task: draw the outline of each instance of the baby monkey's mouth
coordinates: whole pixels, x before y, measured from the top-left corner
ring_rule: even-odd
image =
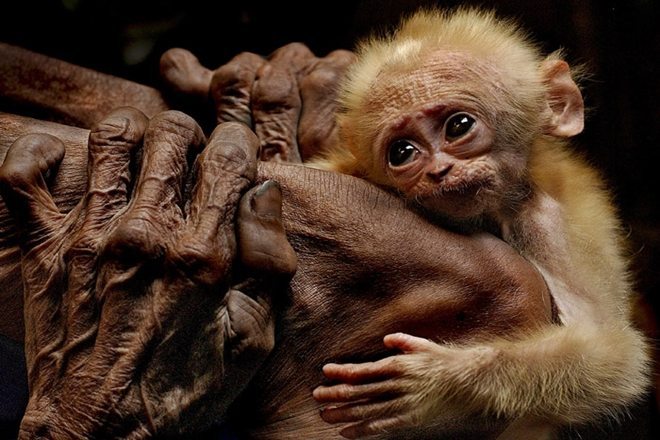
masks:
[[[478,196],[482,191],[486,191],[492,187],[492,182],[487,178],[479,178],[473,177],[469,179],[461,178],[452,178],[452,176],[446,176],[446,178],[437,183],[429,194],[423,197],[426,198],[461,197],[471,197]]]
[[[453,183],[450,181],[444,182],[437,185],[433,192],[432,197],[439,197],[455,195],[459,195],[472,196],[477,194],[485,187],[484,182],[471,181],[469,182],[461,181]]]
[[[492,187],[491,182],[487,179],[476,179],[468,182],[464,181],[452,183],[448,181],[439,183],[430,191],[425,194],[415,197],[416,202],[425,209],[445,217],[459,220],[481,215],[489,204],[484,198],[488,198],[488,194],[492,192]]]

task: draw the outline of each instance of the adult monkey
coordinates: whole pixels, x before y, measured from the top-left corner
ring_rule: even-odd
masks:
[[[320,380],[320,366],[329,359],[362,359],[379,354],[381,336],[395,327],[431,336],[438,333],[456,341],[485,336],[494,331],[500,334],[551,320],[549,303],[542,280],[519,257],[502,243],[487,236],[469,238],[446,234],[405,209],[399,202],[359,180],[299,168],[261,164],[258,180],[275,176],[284,188],[284,221],[300,261],[299,270],[292,283],[290,296],[283,308],[274,352],[257,374],[254,387],[261,395],[247,394],[242,405],[252,403],[249,420],[243,426],[238,407],[231,413],[237,426],[253,431],[245,434],[261,438],[281,438],[296,434],[306,438],[333,438],[337,431],[318,417],[318,408],[311,398],[311,390]],[[80,401],[56,401],[69,416],[66,422],[59,420],[51,426],[64,428],[71,423],[111,436],[145,435],[157,428],[160,433],[186,428],[185,420],[175,420],[174,413],[155,413],[146,407],[161,394],[135,392],[140,376],[125,377],[130,392],[120,397],[111,414],[83,413],[79,410],[104,408],[108,400],[97,401],[98,406],[80,405]],[[144,254],[119,268],[111,258],[100,260],[99,273],[129,273],[139,267],[151,269],[143,273],[157,285],[162,298],[178,298],[172,290],[182,283],[157,283],[160,262]],[[170,135],[167,145],[186,145],[179,139],[199,131],[189,119],[177,114],[168,114],[148,124],[152,139]],[[102,313],[90,325],[114,330],[102,335],[123,340],[127,333],[115,332],[125,324],[138,333],[151,329],[146,321],[130,322],[130,314]],[[106,350],[92,363],[84,349],[76,353],[76,362],[84,370],[107,362],[103,368],[120,365],[131,367],[131,351]],[[146,357],[163,375],[145,374],[138,390],[151,391],[172,383],[158,378],[172,378],[172,364],[166,361],[172,351],[165,356]],[[193,403],[214,403],[220,410],[239,385],[220,381],[222,387],[209,394],[181,394]],[[129,306],[159,311],[155,297],[140,294],[140,288],[153,291],[143,282],[129,302],[103,303],[103,307]],[[249,136],[235,127],[231,137],[224,127],[210,143],[214,152],[228,137],[233,148],[245,151]],[[199,310],[194,316],[179,317],[163,329],[175,335],[201,318]],[[15,188],[35,176],[33,167],[27,166],[10,175],[9,186]],[[184,180],[184,155],[177,154],[170,181]],[[429,234],[445,245],[419,249],[418,239]],[[80,375],[64,367],[59,382],[73,385]],[[200,258],[196,273],[208,276],[213,263]],[[277,196],[270,188],[266,212],[276,214]],[[216,203],[228,213],[236,202],[217,195]],[[119,131],[106,139],[120,139],[136,130],[123,130],[121,125],[108,124]],[[169,224],[153,210],[148,220],[157,228]],[[140,116],[123,114],[130,127],[140,126]],[[373,275],[376,270],[389,291],[379,291]],[[205,420],[192,404],[188,421]],[[218,365],[202,359],[197,368],[205,372]],[[29,421],[36,427],[44,415],[37,411]],[[79,298],[69,296],[70,310],[77,309]],[[246,337],[263,334],[264,326],[246,333]],[[35,145],[57,141],[28,138]],[[36,377],[47,378],[48,370],[35,370]],[[139,180],[138,189],[146,186],[154,179]],[[101,397],[92,393],[84,398],[113,397],[113,393]],[[192,278],[201,286],[209,281],[205,279]],[[196,229],[191,238],[205,238]],[[268,388],[259,390],[259,383],[270,383]],[[129,243],[133,234],[120,234]],[[92,200],[100,192],[94,191],[86,199]],[[179,129],[171,131],[173,117]],[[33,393],[50,389],[34,387]],[[452,427],[442,427],[443,432],[450,432]],[[248,153],[245,162],[255,160]],[[122,423],[130,418],[135,424]],[[416,276],[416,284],[407,279]],[[53,383],[36,381],[45,386]],[[259,417],[254,417],[255,406]]]

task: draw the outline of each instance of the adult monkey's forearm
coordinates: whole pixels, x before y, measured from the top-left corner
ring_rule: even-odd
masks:
[[[167,110],[168,106],[160,92],[153,88],[120,78],[88,69],[4,43],[0,43],[0,103],[16,110],[27,111],[38,117],[61,122],[81,127],[90,127],[115,108],[122,106],[130,106],[138,108],[150,117],[161,111]]]
[[[369,233],[376,237],[388,233],[387,228],[392,228],[385,241],[398,246],[402,233],[411,243],[417,235],[439,230],[435,226],[426,224],[411,213],[395,198],[354,178],[330,174],[304,168],[262,163],[259,168],[259,180],[274,177],[282,183],[285,192],[284,215],[290,235],[295,239],[296,250],[311,260],[310,251],[330,241],[355,243],[351,249],[359,249],[356,245],[368,241]],[[47,133],[60,137],[67,147],[65,158],[54,179],[53,188],[56,203],[64,212],[73,207],[83,193],[86,181],[87,145],[88,130],[4,113],[0,113],[0,160],[4,159],[6,151],[15,139],[26,133]],[[491,239],[469,240],[465,237],[448,234],[447,240],[453,240],[450,253],[445,254],[444,261],[472,260],[471,265],[464,264],[465,279],[469,278],[470,270],[482,263],[494,264],[490,277],[499,270],[508,274],[517,269],[525,271],[526,266],[515,258],[504,263],[497,259],[506,255],[505,248]],[[0,198],[0,298],[5,306],[15,302],[17,294],[22,291],[18,275],[18,253],[15,246],[14,229],[3,202]],[[15,329],[17,321],[2,316],[0,331],[17,339],[22,339],[22,332]],[[401,218],[402,228],[396,232],[396,226],[383,220],[385,213],[392,210],[395,214],[384,218]],[[422,254],[417,245],[397,249],[399,253]],[[530,298],[531,314],[545,310],[545,305],[536,303]],[[489,250],[487,258],[476,253],[480,246]],[[355,230],[361,223],[370,227],[360,229],[358,236]],[[364,253],[364,258],[373,258],[373,252]],[[419,264],[426,257],[414,257]],[[0,312],[6,315],[9,308],[3,307]],[[347,227],[343,229],[335,227],[343,223]],[[365,251],[374,247],[365,245]],[[373,263],[366,259],[363,264]],[[325,251],[318,255],[327,256]],[[538,296],[542,301],[548,298]]]
[[[283,195],[283,220],[290,240],[298,256],[298,269],[287,298],[277,298],[280,319],[276,328],[278,343],[241,402],[247,409],[230,415],[235,425],[251,431],[255,438],[280,439],[293,432],[304,438],[336,438],[335,428],[317,417],[307,418],[319,410],[309,391],[322,382],[321,366],[330,361],[346,361],[370,358],[382,354],[382,335],[396,331],[404,331],[432,338],[458,342],[514,333],[519,330],[550,322],[551,314],[547,291],[539,274],[515,252],[498,239],[485,235],[470,237],[449,233],[431,224],[410,210],[397,198],[360,179],[292,165],[260,163],[257,180],[274,179],[281,184]],[[14,139],[28,132],[46,132],[61,138],[67,147],[65,159],[54,178],[52,192],[61,209],[69,209],[82,195],[85,187],[87,130],[0,114],[0,160]],[[19,258],[12,226],[3,203],[0,207],[0,286],[2,334],[22,339],[21,293]],[[241,420],[241,414],[251,414],[247,421]]]

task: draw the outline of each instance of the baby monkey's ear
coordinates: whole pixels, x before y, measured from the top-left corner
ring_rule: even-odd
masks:
[[[546,109],[547,121],[545,129],[546,134],[561,137],[569,137],[574,136],[582,132],[584,125],[584,103],[580,90],[571,75],[571,70],[565,61],[550,56],[541,65],[541,71],[546,88]]]

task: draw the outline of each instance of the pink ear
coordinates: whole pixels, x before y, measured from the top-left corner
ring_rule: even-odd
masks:
[[[547,103],[550,118],[545,133],[560,137],[570,137],[578,134],[583,130],[584,124],[584,105],[581,93],[571,76],[570,69],[567,63],[561,60],[553,59],[548,59],[543,62],[541,66],[546,84],[548,88],[547,93]]]

